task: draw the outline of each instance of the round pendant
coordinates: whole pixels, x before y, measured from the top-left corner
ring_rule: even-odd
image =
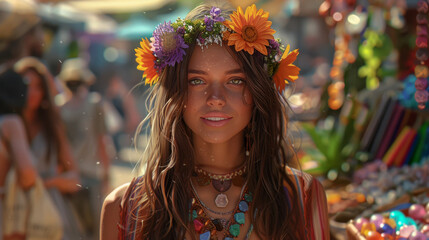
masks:
[[[221,181],[223,180],[218,180],[212,179],[212,184],[215,189],[219,192],[224,192],[228,190],[231,186],[231,180],[227,180]]]
[[[227,195],[226,195],[222,193],[221,193],[217,195],[215,199],[215,203],[218,208],[225,208],[228,204],[229,201]]]

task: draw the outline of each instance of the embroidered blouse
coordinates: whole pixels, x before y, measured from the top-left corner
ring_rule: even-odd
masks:
[[[325,192],[319,181],[311,176],[311,175],[295,169],[287,168],[287,173],[291,176],[299,195],[300,208],[301,212],[304,217],[305,229],[305,235],[302,239],[315,240],[329,240],[329,228],[327,204]],[[130,184],[122,200],[120,213],[119,234],[118,239],[125,240],[132,240],[136,239],[135,231],[138,225],[137,221],[139,210],[139,206],[135,209],[130,209],[129,206],[133,206],[135,202],[142,200],[138,197],[142,195],[142,188],[138,188],[139,184],[142,180],[142,176],[133,180]],[[247,235],[247,239],[251,239],[251,231],[250,229]]]

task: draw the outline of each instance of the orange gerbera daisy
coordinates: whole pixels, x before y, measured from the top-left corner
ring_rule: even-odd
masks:
[[[296,49],[289,53],[290,47],[289,45],[288,45],[283,55],[279,64],[276,72],[273,76],[274,84],[275,82],[276,87],[281,94],[285,88],[285,85],[290,83],[288,82],[290,81],[294,82],[297,79],[299,74],[300,68],[294,65],[293,63],[296,59],[299,53],[298,49]]]
[[[151,50],[150,41],[146,38],[141,40],[140,43],[141,48],[139,48],[139,47],[135,49],[136,62],[138,63],[137,69],[143,71],[143,78],[145,78],[145,84],[150,84],[151,86],[157,82],[159,78],[159,76],[155,68],[155,63],[156,59]]]
[[[269,44],[268,39],[274,39],[273,35],[276,31],[271,28],[272,21],[268,21],[269,12],[265,12],[261,9],[257,11],[255,4],[251,5],[253,6],[247,7],[245,14],[241,8],[242,7],[238,7],[237,11],[230,15],[231,21],[228,20],[224,22],[227,27],[231,29],[235,32],[230,35],[228,39],[228,45],[230,46],[235,45],[235,49],[237,52],[243,49],[252,55],[254,53],[254,49],[258,50],[261,54],[267,55],[267,50],[266,48]]]

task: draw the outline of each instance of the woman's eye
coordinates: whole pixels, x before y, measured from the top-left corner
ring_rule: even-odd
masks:
[[[233,79],[229,81],[231,82],[229,83],[231,83],[235,85],[239,85],[244,83],[244,80],[242,79]]]
[[[199,79],[191,79],[190,81],[189,79],[189,84],[194,85],[199,85],[204,83],[203,80]]]

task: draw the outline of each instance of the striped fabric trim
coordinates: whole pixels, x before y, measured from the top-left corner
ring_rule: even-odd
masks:
[[[118,240],[126,240],[130,239],[131,240],[135,239],[138,225],[139,225],[137,221],[132,221],[132,218],[129,216],[133,216],[136,220],[140,209],[140,205],[135,209],[130,209],[130,206],[135,206],[135,202],[140,200],[140,192],[136,190],[139,184],[143,177],[141,176],[133,179],[128,187],[127,191],[123,197],[123,201],[121,206],[120,215],[120,224],[118,225],[119,233]]]
[[[305,239],[318,240],[326,240],[330,238],[329,233],[329,226],[326,196],[323,187],[317,179],[313,178],[310,174],[291,168],[287,168],[287,173],[293,176],[295,186],[299,194],[300,204],[301,211],[304,217],[305,225],[305,232],[306,234]]]

